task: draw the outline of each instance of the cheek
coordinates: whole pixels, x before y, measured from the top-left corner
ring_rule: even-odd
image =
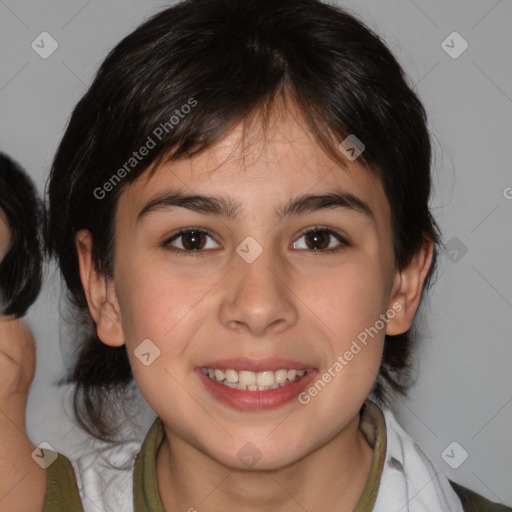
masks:
[[[167,404],[184,400],[182,387],[178,384],[186,379],[183,370],[186,366],[184,359],[186,354],[187,340],[190,335],[183,332],[188,324],[187,314],[190,310],[188,303],[176,290],[180,290],[180,286],[172,286],[161,279],[154,279],[147,272],[132,280],[128,289],[121,291],[119,301],[122,319],[122,328],[134,379],[143,396],[156,412],[165,411]]]
[[[188,292],[191,288],[186,286],[179,272],[170,273],[168,268],[165,268],[156,261],[150,260],[141,252],[134,250],[129,258],[119,258],[116,269],[117,292],[126,342],[133,345],[140,338],[153,338],[160,341],[173,326],[177,318],[184,315],[189,308]]]
[[[306,303],[312,310],[325,324],[330,336],[342,340],[346,340],[353,337],[366,328],[372,326],[387,307],[387,291],[383,277],[378,268],[365,262],[363,257],[359,260],[340,267],[338,271],[332,272],[320,279],[306,279],[302,288]]]
[[[328,383],[326,392],[322,391],[323,399],[316,404],[320,408],[342,400],[348,407],[351,403],[355,407],[368,395],[379,372],[387,323],[380,317],[387,311],[387,293],[386,280],[378,265],[362,256],[329,275],[329,279],[318,281],[314,287],[310,285],[305,294],[310,304],[314,304],[314,314],[323,321],[321,323],[327,342],[324,346],[326,350],[323,370],[328,373],[323,380]],[[318,389],[323,389],[323,384],[319,382]],[[333,418],[332,429],[337,425]]]
[[[208,293],[214,283],[206,279],[196,279],[180,276],[179,272],[169,273],[156,264],[139,267],[138,272],[132,272],[126,267],[117,273],[118,280],[121,285],[117,292],[123,333],[134,376],[141,388],[147,383],[156,382],[162,378],[164,383],[170,379],[169,371],[177,377],[185,377],[177,374],[189,367],[185,358],[189,356],[189,343],[202,323],[199,316],[205,314],[205,308],[208,309]],[[141,352],[150,354],[150,360],[156,354],[154,361],[147,368],[138,358]]]
[[[354,416],[370,392],[378,375],[384,343],[386,323],[381,317],[386,311],[387,303],[385,299],[387,291],[385,277],[373,259],[373,266],[362,256],[359,261],[348,264],[338,272],[332,273],[329,280],[322,280],[307,289],[307,296],[310,303],[319,306],[314,312],[325,324],[323,328],[327,342],[322,346],[326,350],[322,370],[312,384],[299,398],[300,403],[310,408],[310,415],[322,423],[322,433],[328,437],[335,434],[348,418]]]

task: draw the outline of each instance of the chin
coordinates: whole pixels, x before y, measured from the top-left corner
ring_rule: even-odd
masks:
[[[284,452],[281,444],[280,449],[269,446],[265,448],[258,448],[257,443],[247,442],[239,448],[235,450],[236,456],[232,458],[232,452],[228,453],[216,454],[210,453],[210,457],[214,458],[218,462],[234,470],[245,471],[271,471],[278,470],[291,465],[298,461],[306,454],[301,451],[288,449]],[[273,455],[269,456],[268,452],[273,452]]]

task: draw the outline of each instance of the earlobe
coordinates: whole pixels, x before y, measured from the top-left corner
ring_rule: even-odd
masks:
[[[103,343],[112,346],[120,346],[124,344],[124,339],[121,324],[119,305],[114,285],[112,281],[108,279],[98,271],[92,259],[92,238],[91,233],[87,230],[80,230],[75,237],[75,243],[78,255],[81,282],[83,286],[91,316],[96,325],[97,334]]]
[[[389,319],[386,330],[386,334],[392,336],[402,334],[408,330],[412,324],[417,310],[419,306],[426,277],[432,264],[434,249],[433,242],[429,239],[425,238],[423,244],[407,267],[396,273],[391,299],[389,305],[389,311],[393,310],[393,315],[388,315]]]

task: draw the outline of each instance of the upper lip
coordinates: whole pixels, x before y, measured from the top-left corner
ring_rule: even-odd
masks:
[[[313,369],[314,366],[287,359],[280,358],[254,359],[243,357],[237,357],[213,361],[201,365],[200,368],[222,369],[245,370],[255,372],[268,370],[269,371],[275,371],[281,369],[291,369],[304,370]]]

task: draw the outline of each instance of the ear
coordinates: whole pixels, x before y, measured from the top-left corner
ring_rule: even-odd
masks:
[[[387,324],[386,334],[392,336],[401,334],[407,331],[411,326],[420,303],[424,282],[432,263],[434,247],[431,239],[425,238],[422,245],[408,266],[396,274],[388,310],[395,312],[395,316],[388,315],[389,320]]]
[[[80,230],[75,237],[75,243],[78,255],[80,271],[80,276],[88,304],[90,313],[96,325],[97,334],[103,343],[110,346],[121,346],[125,343],[121,325],[120,309],[113,281],[100,274],[97,269],[92,260],[92,238],[91,233],[87,230]]]

